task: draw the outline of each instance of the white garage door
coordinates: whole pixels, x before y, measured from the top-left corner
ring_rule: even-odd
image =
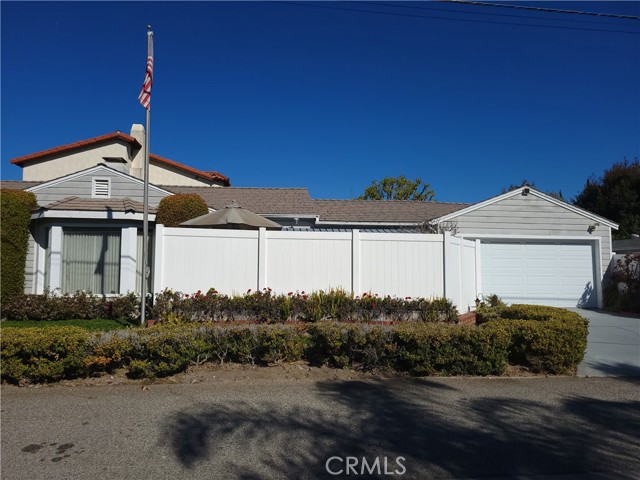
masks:
[[[592,245],[588,243],[577,243],[489,242],[483,240],[481,248],[481,262],[482,294],[496,294],[508,303],[520,303],[539,304],[563,307],[597,307],[597,302],[594,279],[594,258]]]

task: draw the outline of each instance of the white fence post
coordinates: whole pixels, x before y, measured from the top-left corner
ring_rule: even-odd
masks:
[[[258,283],[257,290],[260,291],[265,288],[267,288],[267,233],[266,228],[262,227],[258,229]]]
[[[165,227],[161,224],[156,224],[155,229],[155,242],[153,251],[154,255],[153,264],[154,266],[152,278],[153,279],[152,294],[155,295],[161,292],[163,288],[163,276],[164,254],[164,245]],[[143,279],[141,280],[145,281],[144,276],[144,272],[142,272]]]
[[[475,291],[476,299],[482,293],[481,270],[481,243],[480,239],[476,239],[475,242]]]
[[[50,260],[49,283],[49,289],[52,291],[61,287],[62,277],[62,262],[61,257],[62,253],[63,231],[61,226],[52,226],[50,230]]]
[[[351,287],[353,295],[360,295],[360,234],[358,229],[354,229],[352,232],[352,283]]]
[[[443,282],[444,290],[443,295],[445,298],[449,298],[453,291],[452,281],[451,262],[451,233],[446,231],[442,234],[443,236]]]

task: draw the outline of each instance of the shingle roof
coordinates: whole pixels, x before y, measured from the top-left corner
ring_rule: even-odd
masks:
[[[81,198],[76,196],[71,196],[44,206],[39,208],[43,210],[54,210],[93,211],[103,211],[124,212],[143,213],[143,203],[131,199],[127,197],[123,198],[95,199]],[[149,206],[148,211],[153,214],[156,212],[156,208]]]
[[[330,221],[371,222],[386,222],[411,223],[427,221],[453,212],[468,207],[468,204],[456,203],[424,202],[391,200],[313,200],[321,220]]]
[[[307,190],[303,188],[249,188],[227,187],[220,188],[212,187],[192,187],[170,186],[159,186],[164,189],[174,193],[198,194],[204,199],[208,206],[217,210],[225,207],[235,201],[243,207],[257,214],[312,214],[311,199]]]
[[[467,207],[468,204],[458,203],[358,200],[312,200],[306,188],[244,188],[240,187],[226,188],[198,187],[159,186],[164,189],[176,193],[188,193],[201,195],[209,207],[216,209],[223,208],[234,200],[245,208],[262,215],[297,215],[318,216],[320,221],[347,222],[421,223]]]
[[[41,184],[43,182],[23,181],[4,180],[0,182],[0,189],[20,190],[24,190],[37,185]]]
[[[640,252],[640,238],[630,238],[632,239],[613,240],[613,250],[617,253]]]

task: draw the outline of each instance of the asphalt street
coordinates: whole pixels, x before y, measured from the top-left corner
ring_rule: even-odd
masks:
[[[265,379],[247,377],[243,380],[223,381],[212,374],[199,383],[174,384],[87,386],[2,387],[2,479],[247,479],[368,478],[371,471],[376,478],[458,479],[463,478],[572,479],[607,479],[640,478],[640,382],[632,378],[452,378],[444,379],[372,378],[363,380]]]

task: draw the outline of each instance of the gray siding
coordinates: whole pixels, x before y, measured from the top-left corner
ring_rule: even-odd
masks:
[[[516,235],[571,236],[597,236],[601,237],[602,260],[601,271],[603,275],[607,270],[611,257],[610,227],[602,225],[596,227],[592,234],[588,233],[587,228],[596,222],[584,216],[552,203],[543,199],[530,194],[526,196],[518,195],[494,203],[457,217],[452,220],[457,226],[459,234],[493,234]]]
[[[25,267],[25,276],[24,293],[29,294],[34,292],[34,277],[36,252],[36,243],[33,236],[33,232],[30,231],[29,236],[28,243],[28,247],[26,260]]]
[[[89,172],[81,176],[67,180],[61,182],[41,189],[34,192],[36,195],[39,205],[44,206],[50,203],[72,196],[76,196],[82,198],[91,198],[92,190],[92,177],[111,178],[111,198],[121,198],[128,197],[139,202],[143,202],[143,185],[130,178],[124,177],[113,172],[108,169],[98,171]],[[157,206],[162,198],[168,195],[159,191],[154,188],[150,187],[149,192],[149,204],[152,206]]]

